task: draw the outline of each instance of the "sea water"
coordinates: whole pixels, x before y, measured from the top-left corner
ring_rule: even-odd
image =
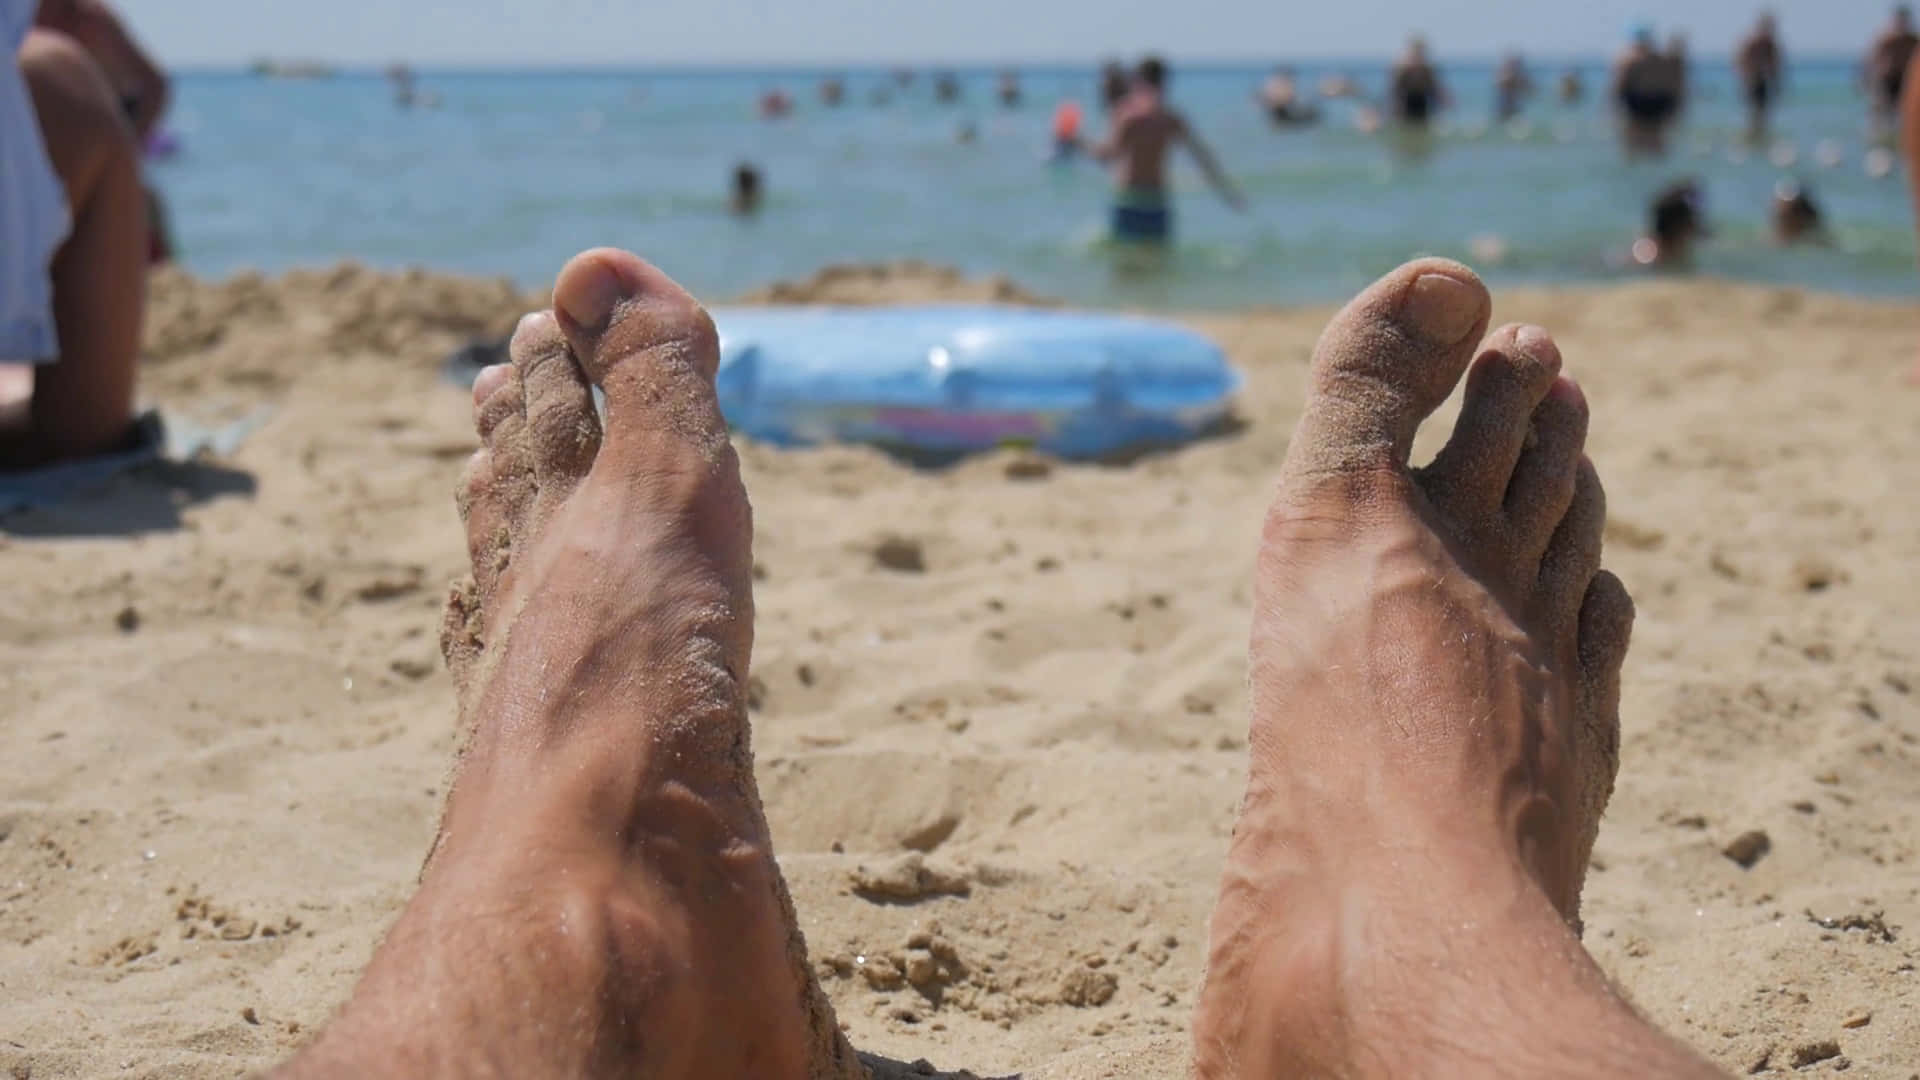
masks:
[[[1275,131],[1253,102],[1265,67],[1176,67],[1170,92],[1248,195],[1250,211],[1237,215],[1213,197],[1188,161],[1176,171],[1177,244],[1161,259],[1143,260],[1103,240],[1111,180],[1092,160],[1048,161],[1052,110],[1065,99],[1082,103],[1090,137],[1102,130],[1092,66],[1022,71],[1023,104],[1006,109],[994,97],[995,71],[963,71],[960,104],[936,104],[926,72],[903,88],[887,70],[846,72],[846,103],[830,110],[816,96],[823,71],[422,72],[419,88],[438,105],[400,110],[382,77],[370,72],[314,81],[274,81],[237,73],[183,73],[171,122],[183,149],[149,171],[167,198],[185,266],[207,276],[355,259],[383,267],[417,266],[545,283],[568,255],[589,245],[620,245],[644,253],[703,297],[719,299],[833,263],[913,258],[1010,277],[1031,290],[1084,304],[1197,309],[1337,299],[1411,254],[1434,253],[1467,259],[1497,281],[1553,283],[1616,279],[1635,273],[1624,257],[1658,188],[1682,176],[1701,180],[1712,236],[1697,260],[1705,274],[1874,295],[1906,295],[1915,286],[1913,211],[1900,174],[1870,176],[1871,135],[1851,61],[1796,64],[1768,146],[1747,147],[1732,72],[1723,64],[1696,64],[1696,100],[1664,161],[1625,161],[1603,102],[1605,65],[1584,62],[1585,103],[1562,107],[1550,93],[1565,64],[1534,65],[1542,91],[1517,124],[1491,123],[1492,71],[1486,64],[1442,66],[1457,100],[1434,137],[1420,143],[1356,130],[1356,104],[1333,102],[1320,128]],[[1785,178],[1808,185],[1831,222],[1832,247],[1782,250],[1770,244],[1766,223],[1772,191]],[[766,204],[751,220],[728,213],[729,174],[738,162],[753,162],[764,176]],[[1380,64],[1301,65],[1302,87],[1336,70],[1377,91],[1385,79]],[[756,114],[759,95],[779,87],[796,99],[793,115],[769,122]]]

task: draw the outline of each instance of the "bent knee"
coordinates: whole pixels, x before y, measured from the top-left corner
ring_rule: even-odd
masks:
[[[120,157],[135,158],[132,128],[104,72],[82,46],[64,34],[37,28],[29,32],[18,53],[20,69],[31,94],[48,156],[71,195],[86,189],[104,165]]]

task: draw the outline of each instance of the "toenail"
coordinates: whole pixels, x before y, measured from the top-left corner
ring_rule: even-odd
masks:
[[[544,311],[535,311],[524,314],[517,324],[513,336],[516,340],[526,335],[542,332],[546,329],[545,325],[551,317],[549,313]]]
[[[624,291],[624,283],[615,269],[599,258],[590,258],[564,277],[563,289],[556,289],[555,304],[582,330],[597,331],[607,324]]]
[[[1529,324],[1521,326],[1515,334],[1515,343],[1517,350],[1535,356],[1543,355],[1554,346],[1551,337],[1543,328]]]
[[[1448,344],[1460,341],[1479,323],[1481,315],[1480,304],[1473,288],[1455,277],[1439,273],[1427,273],[1419,277],[1409,290],[1403,305],[1403,314],[1409,327],[1431,341]]]

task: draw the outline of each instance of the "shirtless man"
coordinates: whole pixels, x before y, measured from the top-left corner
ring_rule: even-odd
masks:
[[[1272,125],[1277,128],[1301,127],[1315,123],[1320,119],[1319,107],[1302,100],[1294,70],[1282,67],[1275,70],[1263,84],[1258,95],[1258,102]]]
[[[1682,109],[1682,92],[1678,79],[1682,69],[1656,47],[1652,28],[1643,26],[1636,29],[1630,45],[1615,62],[1611,96],[1621,120],[1623,142],[1629,155],[1665,153],[1667,135]]]
[[[1770,111],[1782,87],[1785,68],[1781,49],[1777,38],[1775,17],[1769,12],[1761,15],[1753,31],[1740,42],[1735,54],[1735,64],[1748,108],[1747,138],[1751,141],[1761,141],[1767,133]]]
[[[86,46],[64,33],[33,26],[34,0],[0,0],[0,64],[14,65],[0,72],[0,220],[25,234],[9,232],[0,248],[0,469],[21,468],[108,452],[122,447],[132,434],[135,376],[145,299],[148,217],[138,171],[138,145],[124,104]]]
[[[1589,406],[1544,330],[1509,325],[1485,337],[1492,301],[1466,267],[1429,258],[1391,272],[1344,308],[1321,338],[1253,571],[1249,778],[1225,869],[1192,1036],[1200,1078],[1499,1076],[1709,1078],[1715,1070],[1634,1013],[1579,944],[1581,886],[1618,762],[1620,676],[1634,614],[1627,592],[1600,564],[1605,495],[1583,448]],[[600,1077],[850,1080],[865,1076],[810,968],[755,786],[747,697],[753,634],[752,515],[713,385],[719,355],[713,324],[692,298],[643,260],[604,248],[574,258],[556,280],[553,308],[520,321],[507,364],[483,370],[472,390],[481,447],[467,465],[458,497],[474,574],[451,595],[441,633],[467,738],[418,889],[338,1016],[280,1077]],[[1414,433],[1465,376],[1464,406],[1446,447],[1428,469],[1409,468]]]
[[[1171,239],[1172,215],[1167,180],[1167,162],[1174,147],[1184,145],[1222,199],[1236,210],[1245,210],[1244,200],[1212,153],[1179,112],[1168,105],[1164,94],[1168,73],[1164,61],[1151,55],[1140,63],[1131,94],[1115,109],[1109,136],[1094,152],[1097,158],[1114,166],[1119,188],[1110,224],[1115,240],[1161,244]]]
[[[1437,112],[1449,102],[1438,72],[1428,60],[1426,44],[1423,38],[1416,36],[1409,40],[1406,51],[1391,70],[1388,104],[1394,119],[1404,126],[1423,131]]]
[[[1910,8],[1903,4],[1895,8],[1891,21],[1874,40],[1863,63],[1862,72],[1863,83],[1870,98],[1875,127],[1882,132],[1890,130],[1896,120],[1910,64],[1920,40],[1915,32]]]

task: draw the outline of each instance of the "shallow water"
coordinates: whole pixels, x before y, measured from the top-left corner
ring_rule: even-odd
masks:
[[[1140,264],[1101,243],[1110,180],[1092,162],[1046,163],[1051,108],[1066,97],[1092,102],[1092,69],[1025,72],[1026,107],[1007,111],[992,100],[993,72],[966,72],[963,104],[936,106],[924,77],[880,108],[867,96],[892,80],[883,71],[850,74],[847,105],[828,111],[813,99],[817,72],[428,73],[421,81],[442,107],[402,112],[374,74],[296,83],[209,72],[181,77],[174,120],[185,150],[152,171],[167,194],[187,266],[208,275],[356,258],[384,266],[417,265],[545,282],[569,253],[601,243],[645,252],[701,295],[724,296],[837,261],[919,258],[1010,276],[1033,290],[1085,303],[1192,308],[1337,298],[1408,255],[1426,252],[1464,257],[1502,281],[1559,282],[1617,278],[1651,193],[1681,174],[1702,178],[1714,237],[1698,261],[1711,274],[1875,295],[1908,294],[1915,280],[1911,209],[1899,176],[1871,178],[1865,104],[1850,85],[1850,62],[1798,65],[1777,118],[1775,152],[1747,150],[1729,70],[1703,63],[1695,76],[1700,96],[1671,157],[1662,163],[1625,163],[1596,94],[1605,81],[1600,63],[1583,64],[1590,96],[1576,108],[1537,100],[1519,126],[1489,130],[1491,70],[1459,64],[1446,70],[1459,102],[1424,151],[1353,129],[1354,106],[1336,103],[1321,129],[1274,132],[1251,103],[1263,68],[1176,70],[1172,92],[1248,192],[1252,212],[1237,216],[1213,199],[1190,167],[1179,172],[1178,243],[1166,259]],[[1834,247],[1780,251],[1767,242],[1766,215],[1773,185],[1791,175],[1810,184],[1834,228]],[[739,160],[754,160],[766,175],[769,203],[755,221],[726,214],[728,174]],[[755,117],[756,95],[777,85],[800,99],[794,116],[771,124]],[[1342,65],[1372,88],[1384,81],[1379,66]],[[978,141],[962,146],[954,135],[964,122],[978,126]],[[1309,84],[1327,66],[1300,68]],[[1561,69],[1535,70],[1544,85]]]

